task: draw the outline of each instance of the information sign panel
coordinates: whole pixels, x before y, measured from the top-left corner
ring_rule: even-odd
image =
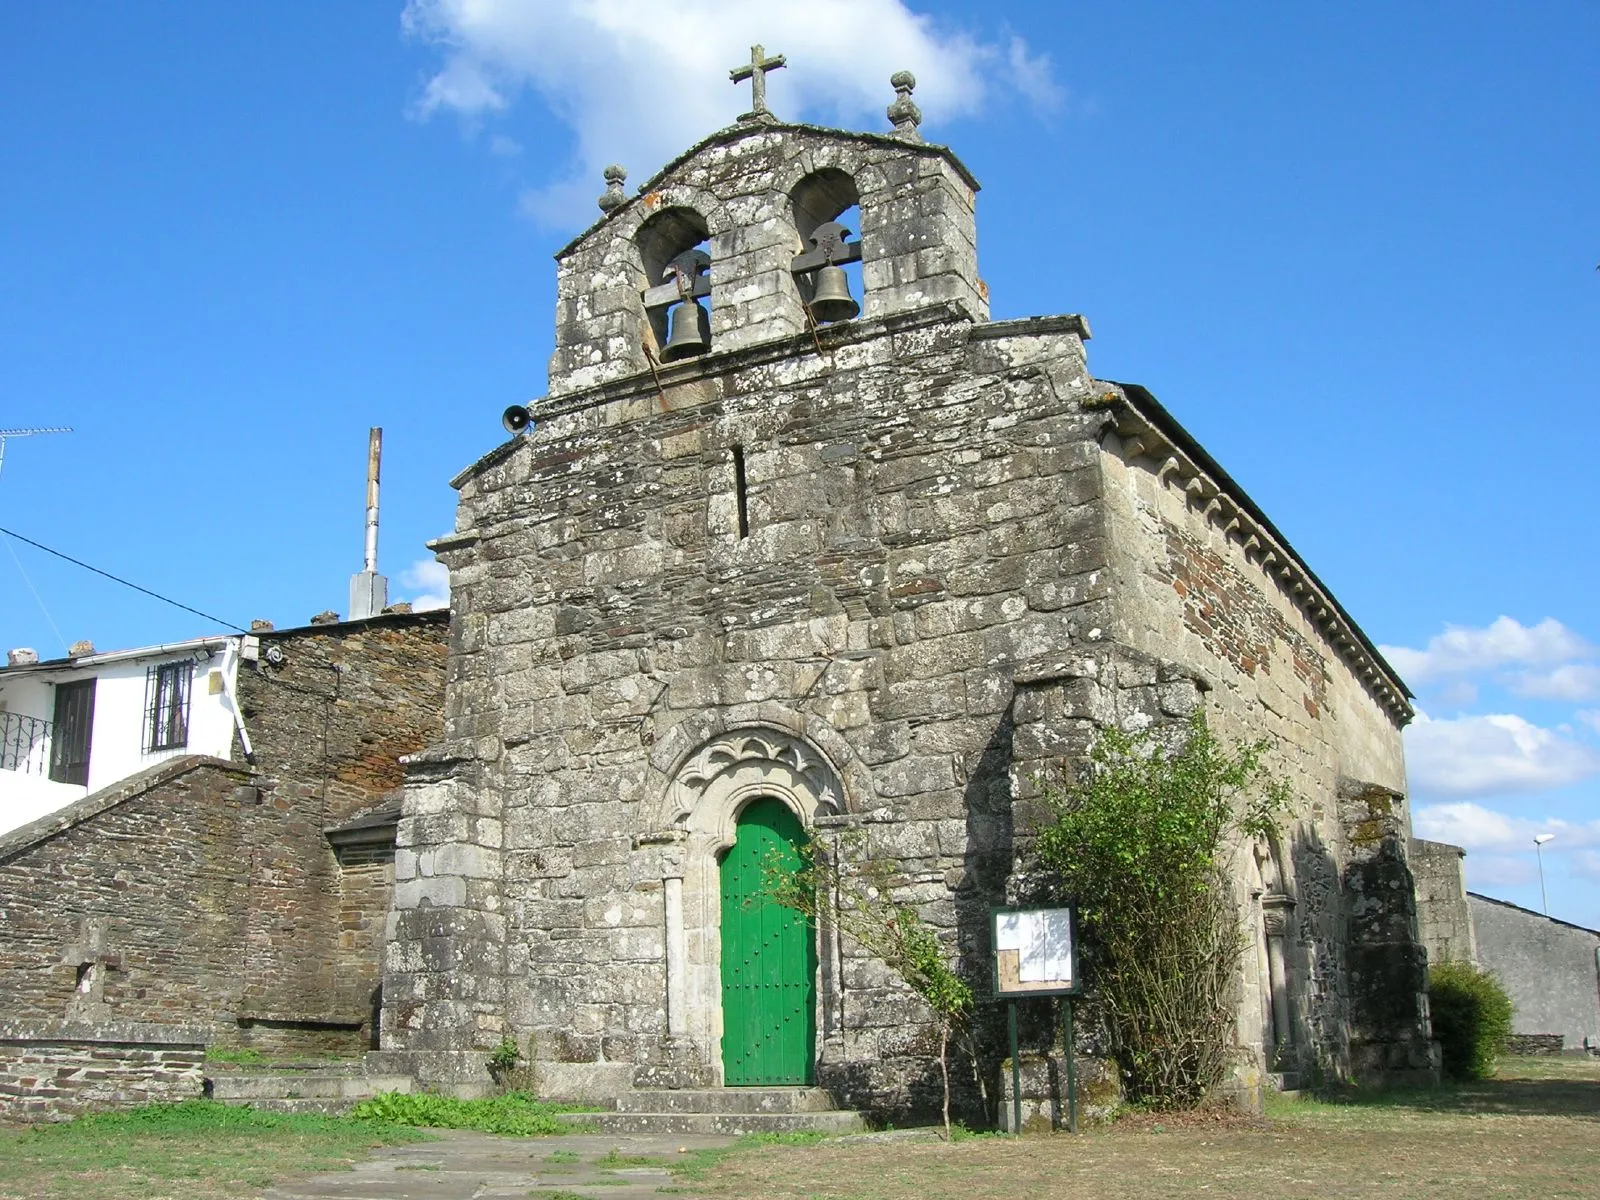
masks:
[[[993,910],[993,942],[995,949],[995,991],[998,998],[1046,995],[1072,995],[1080,991],[1073,910],[1069,907],[1051,908],[997,908]]]

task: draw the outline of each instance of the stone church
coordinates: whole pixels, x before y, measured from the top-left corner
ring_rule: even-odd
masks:
[[[557,336],[546,395],[506,415],[516,434],[459,474],[456,529],[432,544],[450,574],[452,609],[444,737],[408,765],[383,978],[382,1038],[386,1067],[464,1090],[485,1083],[485,1051],[514,1037],[546,1094],[611,1099],[636,1088],[825,1084],[845,1103],[900,1114],[926,1106],[939,1077],[930,1021],[892,971],[833,930],[760,915],[758,862],[807,834],[854,828],[978,981],[989,978],[989,908],[1019,898],[1044,768],[1085,754],[1099,729],[1180,723],[1200,708],[1223,735],[1269,739],[1298,804],[1278,839],[1242,850],[1234,867],[1249,944],[1238,989],[1241,1076],[1310,1070],[1363,1079],[1427,1078],[1434,1071],[1412,880],[1401,729],[1413,714],[1405,684],[1270,519],[1145,388],[1097,379],[1086,365],[1087,320],[1075,314],[993,322],[977,264],[976,179],[950,149],[923,141],[909,73],[896,74],[886,133],[787,124],[765,108],[758,49],[752,112],[676,157],[629,196],[613,166],[596,223],[557,254]]]

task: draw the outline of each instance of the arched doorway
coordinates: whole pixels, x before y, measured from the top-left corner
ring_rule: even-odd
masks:
[[[711,1069],[719,1083],[755,1082],[742,1063],[730,1075],[727,1047],[746,1044],[751,1034],[731,1032],[748,1014],[725,1012],[724,965],[744,964],[745,949],[725,953],[727,938],[760,937],[756,914],[732,894],[758,891],[760,862],[770,846],[790,855],[818,820],[845,811],[843,786],[832,764],[805,735],[767,726],[749,725],[714,731],[693,750],[674,754],[669,782],[647,824],[649,842],[661,847],[665,917],[666,1027],[669,1044]],[[803,950],[783,956],[784,974],[805,1010],[794,1042],[804,1045],[808,1061],[801,1079],[812,1078],[819,1054],[838,1029],[839,946],[825,919],[820,931],[805,923],[781,936],[803,943]],[[748,840],[749,857],[734,851]],[[764,1013],[766,1001],[760,999],[754,1012]],[[726,865],[729,896],[723,896]]]
[[[764,795],[748,804],[738,815],[734,845],[725,854],[720,869],[721,910],[722,1058],[726,1086],[808,1085],[813,1082],[815,1031],[816,930],[806,916],[777,904],[767,891],[768,872],[799,870],[806,833],[796,815],[778,798]]]

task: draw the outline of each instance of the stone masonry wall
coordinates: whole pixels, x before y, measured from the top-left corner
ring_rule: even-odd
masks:
[[[1477,958],[1472,916],[1467,897],[1464,867],[1465,852],[1461,847],[1420,839],[1412,839],[1408,860],[1415,879],[1420,932],[1430,964],[1444,961],[1475,962]]]
[[[213,1040],[251,1045],[272,1052],[357,1051],[370,1045],[392,869],[384,854],[339,868],[324,828],[380,803],[402,779],[398,755],[423,748],[441,729],[445,614],[426,614],[266,636],[264,644],[281,649],[280,662],[242,670],[238,689],[255,750],[255,765],[190,757],[169,761],[0,839],[0,1007],[8,1016],[82,1022],[131,1021],[210,1028]]]
[[[460,533],[437,544],[450,569],[455,616],[444,744],[414,769],[396,864],[396,931],[386,975],[386,1049],[483,1050],[507,1032],[532,1039],[548,1086],[575,1093],[627,1087],[637,1067],[679,1050],[715,1074],[715,1044],[671,1045],[666,900],[679,851],[665,799],[692,753],[722,730],[782,730],[813,748],[841,781],[843,814],[866,825],[874,851],[898,860],[926,918],[984,961],[987,913],[1010,868],[1009,713],[1015,664],[1097,640],[1108,627],[1092,421],[1077,402],[1088,388],[1079,338],[1068,321],[977,326],[937,308],[915,321],[856,323],[824,359],[800,338],[755,361],[736,359],[673,369],[664,404],[648,389],[541,416],[536,434],[509,444],[461,480]],[[820,1001],[825,1063],[841,1090],[890,1109],[925,1100],[934,1085],[924,1029],[884,967],[843,954]],[[733,446],[746,461],[748,536],[739,537]],[[686,919],[693,926],[693,882],[685,875]]]
[[[388,905],[388,867],[365,865],[342,869],[323,832],[381,804],[403,781],[402,757],[427,747],[441,735],[447,613],[393,614],[362,621],[262,634],[260,657],[239,672],[239,696],[260,774],[262,802],[251,824],[251,883],[243,995],[238,1012],[243,1040],[256,1044],[356,1049],[372,1043],[371,1019],[381,974],[380,942]]]
[[[211,1026],[225,1019],[240,999],[250,857],[246,829],[257,796],[249,770],[217,760],[192,757],[168,762],[56,815],[58,830],[41,838],[28,826],[0,841],[0,1007],[11,1018],[87,1023],[116,1020],[175,1026]],[[83,816],[83,806],[102,806]]]
[[[1258,947],[1246,956],[1238,1040],[1266,1060],[1347,1074],[1352,1068],[1351,1037],[1360,1037],[1363,998],[1352,995],[1352,876],[1353,860],[1368,861],[1382,842],[1382,861],[1391,864],[1404,901],[1397,915],[1414,980],[1403,988],[1411,1029],[1404,1054],[1422,1054],[1418,1069],[1427,1072],[1425,1001],[1421,997],[1420,951],[1404,844],[1409,828],[1400,727],[1409,712],[1381,673],[1363,666],[1359,645],[1268,530],[1253,534],[1239,505],[1216,502],[1217,485],[1195,467],[1184,467],[1161,436],[1140,430],[1107,434],[1103,455],[1116,639],[1178,666],[1205,682],[1205,708],[1215,730],[1230,738],[1273,742],[1272,767],[1288,780],[1297,803],[1277,844],[1257,848],[1254,864],[1243,850],[1237,870],[1245,919]],[[1285,928],[1282,946],[1290,1029],[1270,1047],[1272,981],[1265,946],[1270,917]],[[1359,823],[1371,814],[1343,809],[1341,794],[1384,795],[1382,829],[1376,833]],[[1385,917],[1382,954],[1390,958],[1402,952]],[[1281,896],[1270,915],[1261,904]]]
[[[8,1020],[0,1022],[0,1122],[54,1122],[92,1111],[198,1098],[202,1094],[204,1050],[209,1031],[128,1023],[97,1025]]]

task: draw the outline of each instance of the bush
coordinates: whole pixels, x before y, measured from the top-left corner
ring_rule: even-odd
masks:
[[[1213,736],[1202,716],[1193,718],[1179,747],[1168,748],[1158,730],[1136,737],[1111,728],[1100,732],[1086,771],[1046,787],[1053,820],[1041,829],[1035,851],[1041,863],[1056,874],[1062,898],[1075,901],[1081,930],[1093,950],[1093,979],[1130,1100],[1154,1109],[1195,1107],[1225,1075],[1233,1043],[1239,957],[1245,944],[1231,882],[1223,869],[1244,840],[1267,836],[1290,801],[1287,786],[1265,767],[1266,742],[1236,745]]]
[[[1463,962],[1445,961],[1429,967],[1429,995],[1434,1035],[1441,1045],[1444,1071],[1451,1077],[1463,1080],[1481,1080],[1491,1076],[1512,1029],[1512,1004],[1507,994],[1493,974]]]
[[[430,1128],[467,1129],[512,1136],[549,1135],[572,1131],[573,1127],[556,1119],[559,1112],[584,1111],[581,1107],[541,1102],[525,1092],[511,1091],[489,1099],[464,1100],[433,1093],[384,1092],[355,1106],[350,1115],[356,1119]]]

